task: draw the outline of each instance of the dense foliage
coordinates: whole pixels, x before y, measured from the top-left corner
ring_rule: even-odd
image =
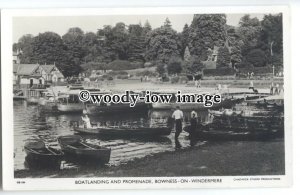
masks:
[[[203,61],[212,60],[211,56],[215,48],[217,48],[217,69],[233,67],[238,68],[274,66],[282,67],[283,63],[282,14],[271,15],[267,15],[260,21],[256,18],[251,18],[250,15],[244,15],[240,20],[238,26],[230,26],[226,24],[226,14],[195,14],[190,25],[184,25],[182,32],[176,32],[172,27],[171,21],[167,18],[160,28],[153,29],[148,21],[143,24],[131,24],[127,25],[121,22],[118,23],[114,26],[106,25],[95,33],[91,32],[85,32],[77,27],[71,28],[62,36],[52,32],[41,33],[36,36],[30,35],[25,35],[19,39],[19,41],[13,45],[13,51],[21,51],[20,59],[22,63],[56,64],[65,76],[76,75],[82,71],[89,71],[95,69],[103,69],[124,70],[144,67],[144,64],[152,64],[156,66],[156,71],[160,75],[183,73],[195,76],[201,72],[205,67]]]

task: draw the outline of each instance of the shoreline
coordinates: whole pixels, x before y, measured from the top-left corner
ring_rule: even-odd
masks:
[[[285,173],[284,148],[284,143],[283,139],[264,142],[252,141],[211,142],[202,146],[191,147],[174,151],[169,151],[147,156],[142,158],[132,160],[127,163],[118,166],[94,167],[83,167],[78,169],[56,170],[36,170],[32,171],[28,170],[17,170],[14,172],[15,178],[33,178],[50,177],[54,178],[95,177],[156,177],[195,176],[228,176],[241,175],[245,176],[250,175],[282,175]]]

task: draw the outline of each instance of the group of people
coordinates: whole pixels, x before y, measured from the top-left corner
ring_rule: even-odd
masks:
[[[201,88],[201,80],[195,80],[195,87],[197,88]]]
[[[177,148],[181,148],[181,145],[178,139],[180,134],[182,131],[182,124],[184,116],[182,111],[179,106],[177,106],[175,111],[173,112],[172,117],[175,121],[175,147]],[[198,116],[196,112],[194,111],[191,112],[190,127],[190,145],[193,146],[195,145],[196,141],[196,136],[195,134],[197,126],[198,120]]]
[[[252,73],[248,72],[247,74],[247,78],[250,79],[252,79],[254,76],[254,72],[250,72]]]
[[[280,93],[284,91],[284,86],[283,84],[280,88],[280,85],[278,83],[275,85],[274,85],[273,81],[270,86],[270,94],[273,95],[279,95]]]
[[[144,76],[140,78],[140,81],[143,82],[148,82],[149,81],[149,77],[148,76]]]

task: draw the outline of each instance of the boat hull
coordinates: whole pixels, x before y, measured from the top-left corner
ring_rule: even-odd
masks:
[[[166,136],[170,135],[172,129],[167,127],[149,128],[145,127],[135,128],[111,128],[107,127],[99,128],[92,128],[88,129],[88,128],[75,127],[74,130],[79,133],[88,134],[94,134],[103,136],[120,137],[134,137],[145,136],[143,137],[152,136],[152,137],[159,136]]]
[[[70,138],[66,138],[63,136],[58,138],[58,141],[63,151],[67,157],[67,158],[78,161],[78,162],[107,164],[109,162],[111,153],[111,149],[109,148],[103,147],[85,142],[82,140],[70,141]],[[73,136],[71,137],[75,137],[77,136]]]
[[[58,104],[57,106],[57,110],[60,112],[69,112],[67,113],[72,112],[70,113],[75,112],[82,112],[84,108],[84,104],[80,103],[75,103],[77,104]]]
[[[30,97],[26,99],[27,103],[30,104],[38,104],[39,100],[38,98]]]
[[[50,152],[48,148],[43,149],[38,151],[34,150],[24,147],[24,149],[27,155],[25,158],[25,162],[26,166],[30,169],[42,169],[40,168],[59,169],[60,167],[61,161],[63,157],[63,153],[60,151],[53,148],[50,148],[53,153]]]
[[[183,110],[202,110],[213,109],[226,108],[230,108],[238,102],[241,100],[235,100],[227,99],[222,101],[221,102],[221,103],[214,104],[210,107],[205,107],[204,104],[196,103],[153,103],[152,106],[153,109],[159,109],[157,110],[163,109],[161,110],[170,109],[176,109],[177,106],[180,106],[180,109]]]
[[[279,116],[274,117],[260,116],[251,116],[247,117],[237,116],[216,116],[213,120],[213,122],[205,125],[199,124],[198,125],[195,131],[195,135],[196,135],[198,139],[215,140],[258,140],[263,139],[282,138],[284,135],[284,118]],[[189,125],[183,128],[185,131],[190,133],[191,130]]]
[[[110,113],[125,112],[129,112],[144,111],[148,110],[149,106],[148,104],[142,103],[138,103],[133,107],[131,107],[127,104],[120,104],[107,106],[94,104],[87,104],[86,107],[87,114],[91,114],[92,115],[97,114]]]

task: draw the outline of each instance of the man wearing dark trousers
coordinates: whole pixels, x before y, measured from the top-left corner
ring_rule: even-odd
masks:
[[[197,123],[197,119],[198,117],[196,112],[194,111],[191,112],[190,128],[190,145],[193,147],[195,145],[196,141],[196,133]]]
[[[180,143],[178,139],[179,136],[182,131],[182,124],[183,116],[183,112],[181,111],[179,106],[177,106],[175,111],[173,112],[172,117],[173,118],[175,119],[175,144],[176,148],[180,148],[181,147]]]

